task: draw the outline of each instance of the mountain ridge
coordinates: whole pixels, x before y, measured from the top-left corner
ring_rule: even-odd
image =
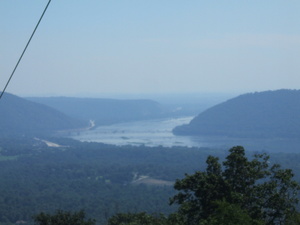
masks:
[[[65,97],[32,97],[26,99],[49,106],[58,110],[66,114],[75,118],[86,120],[94,120],[96,125],[107,125],[122,122],[126,122],[136,120],[141,120],[160,117],[164,112],[161,105],[157,102],[152,100],[144,99],[136,99],[124,100],[104,98],[87,98]]]
[[[75,129],[89,126],[86,122],[76,119],[70,117],[50,107],[37,103],[33,102],[9,93],[5,93],[2,98],[0,102],[0,110],[1,114],[0,119],[0,135],[25,135],[29,134],[32,135],[46,133],[51,133],[58,130]]]
[[[180,126],[173,129],[173,133],[177,135],[189,135],[193,136],[208,135],[238,137],[254,137],[258,138],[273,137],[283,137],[296,138],[300,137],[300,90],[294,90],[282,89],[280,90],[249,93],[241,95],[214,106],[201,113],[192,120],[189,124]]]

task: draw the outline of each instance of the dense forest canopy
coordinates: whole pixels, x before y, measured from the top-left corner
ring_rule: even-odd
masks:
[[[88,143],[75,141],[70,139],[52,138],[45,139],[59,145],[61,147],[50,147],[40,139],[24,137],[18,139],[0,138],[0,178],[1,184],[0,189],[1,193],[0,200],[0,223],[5,224],[10,224],[20,220],[31,221],[33,215],[42,212],[53,214],[58,209],[75,212],[84,209],[87,217],[96,219],[98,224],[104,224],[109,218],[117,213],[138,213],[143,211],[152,214],[162,213],[166,215],[174,213],[177,209],[176,205],[169,206],[169,198],[177,194],[172,185],[176,179],[184,179],[184,173],[192,174],[199,170],[204,171],[206,166],[205,160],[210,154],[224,160],[228,151],[215,149],[176,147],[169,148],[159,147],[148,147],[142,146],[138,147],[128,146],[119,147],[97,143]],[[280,163],[283,168],[291,168],[295,173],[295,179],[300,181],[299,170],[300,154],[275,153],[270,159],[270,163]],[[167,181],[171,184],[157,185],[162,181]],[[138,179],[142,182],[137,183],[133,182]],[[252,155],[247,155],[250,159]]]
[[[293,173],[291,169],[284,169],[278,164],[269,164],[270,157],[266,154],[256,154],[250,160],[246,157],[244,148],[241,146],[231,147],[228,154],[222,164],[219,163],[219,158],[211,155],[207,157],[205,170],[193,172],[195,174],[186,174],[183,179],[177,179],[175,183],[174,188],[179,191],[170,200],[171,204],[177,203],[180,207],[170,214],[164,214],[160,211],[155,213],[137,212],[117,213],[108,219],[107,225],[135,225],[139,224],[148,225],[197,225],[201,224],[214,225],[238,225],[242,224],[257,225],[298,224],[300,218],[300,214],[296,211],[296,206],[298,202],[298,198],[297,194],[300,189],[300,184],[293,180]],[[74,213],[58,210],[54,214],[50,214],[42,212],[34,216],[35,224],[40,225],[46,224],[50,225],[63,224],[88,224],[92,225],[95,221],[89,219],[85,221],[85,214],[82,210]]]

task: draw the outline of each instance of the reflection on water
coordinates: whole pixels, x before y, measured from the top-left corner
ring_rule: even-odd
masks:
[[[116,124],[108,126],[102,126],[95,128],[97,129],[82,132],[78,135],[73,135],[72,138],[82,141],[100,142],[108,144],[121,145],[135,145],[158,146],[163,146],[167,147],[178,146],[198,146],[198,143],[194,143],[189,137],[175,136],[172,133],[172,129],[177,126],[183,124],[189,123],[193,117],[182,117],[184,118],[159,119],[153,120],[139,121],[124,123]]]
[[[300,140],[294,139],[260,139],[219,137],[205,136],[198,137],[178,136],[172,135],[172,129],[176,126],[189,123],[193,117],[182,117],[180,118],[174,118],[139,121],[116,124],[108,126],[100,126],[93,130],[89,130],[74,134],[70,137],[81,141],[96,142],[100,142],[108,144],[120,145],[133,145],[137,146],[141,145],[150,146],[160,146],[169,147],[176,146],[199,147],[207,147],[227,149],[233,146],[240,145],[244,146],[247,150],[260,151],[269,151],[300,152]]]

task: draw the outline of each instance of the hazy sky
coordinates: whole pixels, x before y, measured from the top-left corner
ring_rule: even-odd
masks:
[[[300,89],[300,0],[226,0],[214,1],[190,0],[186,1],[168,0],[53,0],[42,22],[10,84],[8,92],[23,96],[34,95],[81,95],[125,93],[222,92],[247,92],[287,88]],[[2,90],[48,0],[0,0],[0,86]]]

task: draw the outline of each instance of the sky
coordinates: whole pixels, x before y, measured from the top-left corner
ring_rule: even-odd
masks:
[[[159,94],[182,93],[241,93],[281,89],[300,89],[300,0],[223,0],[215,1],[191,0],[187,1],[167,0],[52,0],[50,5],[30,45],[14,75],[6,91],[21,96],[88,96],[122,94],[140,94],[155,93]],[[48,0],[0,0],[0,88],[2,91]]]

